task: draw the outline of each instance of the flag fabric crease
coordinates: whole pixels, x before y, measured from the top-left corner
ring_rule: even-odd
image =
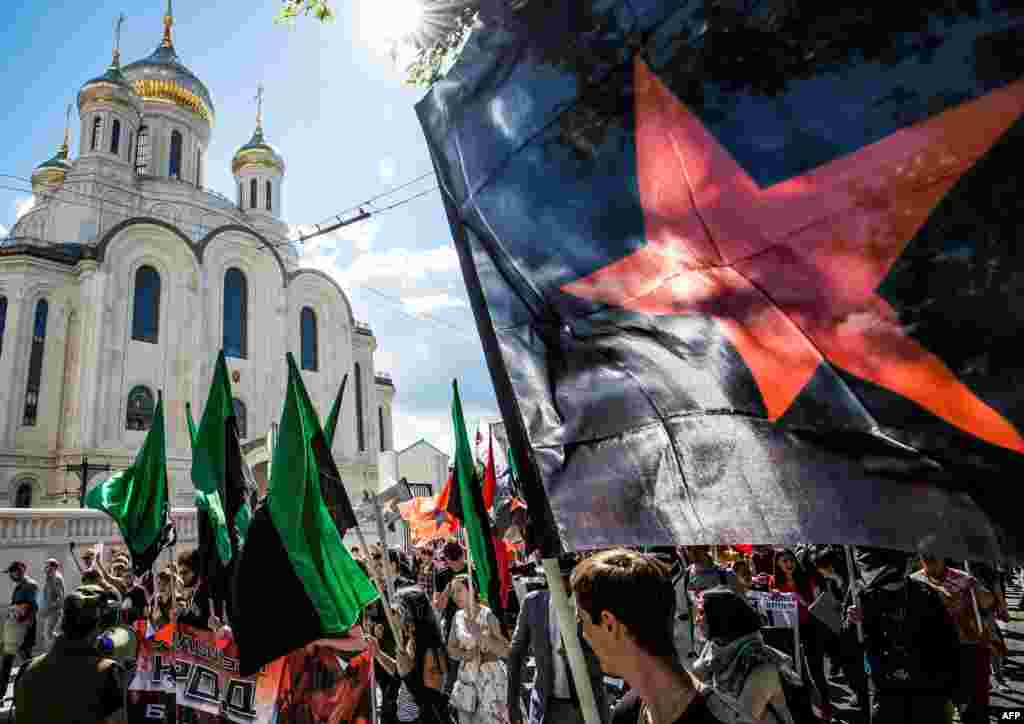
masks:
[[[159,394],[152,423],[140,450],[131,466],[115,474],[89,491],[85,498],[85,507],[103,511],[115,521],[129,550],[135,575],[140,576],[151,569],[161,551],[173,542],[173,525],[168,522],[170,503],[168,484],[163,399]]]
[[[256,510],[236,568],[233,588],[231,621],[240,654],[240,671],[246,676],[268,663],[315,640],[341,635],[357,622],[364,607],[378,598],[378,593],[342,543],[342,532],[357,523],[329,450],[317,415],[311,404],[291,353],[287,354],[289,381],[272,463],[270,490]],[[288,615],[287,625],[267,627],[264,609],[240,603],[265,597],[267,581],[273,581],[275,603]],[[336,494],[332,510],[323,492],[325,488]]]
[[[1024,326],[1014,309],[1024,282],[1014,190],[1024,185],[1024,172],[1012,161],[1024,147],[1024,66],[991,63],[1024,32],[1024,19],[999,5],[957,9],[929,0],[915,5],[911,16],[849,13],[843,6],[796,2],[708,15],[700,3],[614,0],[576,3],[527,14],[502,9],[472,32],[453,67],[416,106],[439,181],[460,263],[538,543],[546,553],[612,545],[767,543],[822,540],[911,550],[934,533],[947,556],[989,560],[1024,555],[1024,536],[1004,497],[1024,472],[1024,365],[1013,347]],[[923,45],[929,46],[927,82],[921,75]],[[826,35],[806,34],[807,27],[836,29]]]

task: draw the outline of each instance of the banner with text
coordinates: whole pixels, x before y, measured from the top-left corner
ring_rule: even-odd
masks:
[[[369,667],[366,655],[341,654],[321,647],[311,654],[301,649],[273,662],[254,676],[244,677],[238,673],[237,649],[233,643],[221,649],[211,631],[180,625],[174,634],[173,649],[165,642],[151,637],[140,642],[135,675],[129,690],[128,720],[134,724],[156,721],[207,724],[287,724],[291,722],[324,721],[352,724],[369,724]]]

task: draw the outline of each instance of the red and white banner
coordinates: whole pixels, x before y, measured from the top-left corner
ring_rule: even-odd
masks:
[[[173,634],[173,649],[166,635],[140,641],[135,676],[129,688],[128,715],[131,723],[184,721],[206,724],[286,724],[290,722],[328,721],[340,724],[369,724],[369,668],[367,655],[340,655],[332,650],[320,648],[311,656],[301,649],[273,662],[254,676],[244,677],[238,674],[238,655],[234,642],[221,649],[211,631],[179,625]]]

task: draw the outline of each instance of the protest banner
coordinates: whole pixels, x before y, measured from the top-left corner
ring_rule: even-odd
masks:
[[[369,668],[366,655],[352,656],[321,648],[309,655],[303,648],[272,662],[252,676],[240,676],[237,649],[233,642],[220,649],[214,632],[179,625],[173,639],[173,649],[164,641],[149,637],[140,642],[135,674],[129,689],[127,718],[131,723],[188,721],[203,724],[270,724],[315,720],[369,724],[368,690]]]

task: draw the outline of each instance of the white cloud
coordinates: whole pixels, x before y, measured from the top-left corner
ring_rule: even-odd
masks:
[[[0,237],[7,237],[9,233],[9,231],[5,226],[1,225],[0,226]]]
[[[380,160],[378,164],[378,174],[381,181],[387,185],[391,185],[396,177],[397,173],[397,161],[392,157],[385,157]]]
[[[427,314],[441,309],[450,308],[467,308],[466,302],[462,300],[445,293],[440,294],[432,294],[415,297],[403,297],[402,302],[409,310],[416,314]]]
[[[321,254],[329,250],[334,252],[350,247],[360,253],[367,253],[372,247],[374,242],[380,231],[380,225],[372,218],[364,220],[309,239],[302,243],[301,247],[304,261],[307,255]],[[290,238],[297,239],[303,235],[313,233],[317,228],[313,225],[291,225],[290,230]],[[320,226],[331,226],[329,222]]]
[[[36,200],[34,196],[20,198],[14,202],[16,219],[19,219],[30,211],[35,206]]]
[[[342,272],[343,279],[351,284],[390,288],[402,291],[414,289],[431,275],[444,275],[454,273],[458,268],[458,257],[452,246],[441,246],[432,249],[424,250],[409,250],[402,248],[397,248],[375,253],[367,253],[357,257],[349,267]]]
[[[446,408],[433,411],[405,411],[397,402],[393,410],[393,424],[394,450],[401,450],[422,438],[452,458],[454,451],[454,441],[452,433],[450,411]],[[500,419],[495,409],[465,408],[464,412],[469,436],[473,438],[479,421]],[[474,439],[469,439],[472,446]]]

